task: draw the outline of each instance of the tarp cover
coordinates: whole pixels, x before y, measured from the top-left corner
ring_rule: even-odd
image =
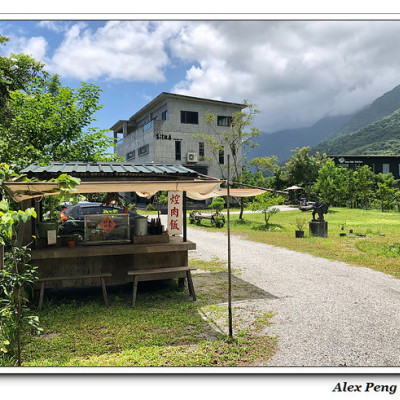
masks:
[[[230,196],[235,197],[251,197],[259,195],[266,192],[268,190],[254,189],[247,189],[231,188],[230,191]],[[227,196],[227,191],[226,187],[221,189],[217,189],[207,194],[204,195],[192,193],[193,197],[188,194],[188,198],[189,197],[196,200],[204,200],[210,198],[216,197]],[[273,191],[272,189],[269,191]]]
[[[217,180],[186,180],[172,181],[120,181],[112,182],[108,181],[96,182],[81,182],[81,184],[77,185],[75,193],[90,193],[113,192],[136,192],[139,196],[149,198],[159,191],[165,191],[174,190],[187,192],[187,197],[194,199],[200,199],[198,197],[207,196],[203,198],[216,197],[215,195],[209,196],[210,193],[216,190],[219,185],[225,181]],[[30,182],[7,182],[2,185],[15,201],[19,202],[24,200],[57,194],[59,193],[58,184],[55,182]]]

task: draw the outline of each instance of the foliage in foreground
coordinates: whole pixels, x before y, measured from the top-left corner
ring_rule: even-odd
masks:
[[[28,325],[37,332],[40,330],[38,317],[32,314],[28,306],[29,287],[37,277],[36,272],[36,267],[30,265],[30,251],[28,247],[18,245],[16,236],[18,225],[22,222],[26,223],[33,217],[37,217],[33,208],[22,211],[21,210],[15,211],[11,210],[7,201],[0,201],[0,246],[4,246],[5,250],[4,259],[4,264],[0,270],[0,365],[21,365],[22,359],[22,330]]]

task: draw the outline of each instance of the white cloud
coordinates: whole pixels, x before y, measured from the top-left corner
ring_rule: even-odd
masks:
[[[23,36],[12,42],[21,51],[26,51],[45,62],[48,69],[66,78],[121,80],[129,82],[164,82],[170,77],[171,91],[189,95],[238,102],[248,99],[254,103],[261,112],[257,120],[258,127],[265,131],[311,125],[323,115],[348,113],[361,108],[400,83],[399,73],[400,67],[400,21],[153,21],[111,21],[102,25],[73,21],[61,22],[47,21],[40,23],[40,27],[63,33],[63,41],[54,51],[52,57],[46,59],[45,51],[49,46],[43,37],[38,36],[28,39]]]
[[[63,42],[55,52],[49,67],[52,71],[60,73],[63,77],[72,77],[82,79],[96,79],[100,78],[158,82],[165,79],[163,70],[169,63],[168,56],[164,47],[164,42],[168,29],[160,23],[144,22],[113,22],[106,23],[104,27],[92,31],[87,25],[80,23],[73,25],[66,34]]]
[[[61,33],[66,31],[69,24],[68,22],[60,21],[40,21],[38,24],[39,27],[48,29],[57,33]]]
[[[7,56],[12,53],[24,53],[33,56],[36,60],[40,61],[44,61],[48,45],[47,41],[44,37],[36,36],[28,38],[23,36],[15,37],[17,36],[8,35],[11,39],[4,48],[0,48]]]
[[[400,68],[400,54],[396,50],[400,45],[400,21],[221,21],[188,23],[170,45],[174,56],[193,63],[189,68],[184,80],[175,85],[174,91],[184,94],[234,101],[252,100],[262,112],[257,119],[261,128],[268,131],[310,125],[326,114],[338,114],[356,111],[400,83],[398,72]]]

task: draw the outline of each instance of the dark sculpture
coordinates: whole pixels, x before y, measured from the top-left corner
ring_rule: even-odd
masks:
[[[302,211],[308,211],[313,210],[312,214],[313,220],[314,221],[324,221],[324,214],[328,213],[328,208],[329,208],[327,204],[318,200],[312,205],[307,205],[298,207]],[[318,220],[314,219],[316,214],[318,214]]]

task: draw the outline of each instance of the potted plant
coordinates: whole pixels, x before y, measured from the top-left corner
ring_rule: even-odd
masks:
[[[295,237],[298,238],[304,238],[304,230],[306,222],[307,221],[306,218],[305,218],[300,217],[296,218],[296,225],[297,229],[295,232]]]
[[[346,224],[347,223],[341,223],[340,226],[342,233],[341,231],[340,236],[346,236],[346,233],[344,231]]]
[[[217,228],[222,228],[224,226],[225,220],[224,215],[215,213],[213,216],[213,220]]]
[[[80,235],[79,234],[76,234],[72,235],[69,239],[67,243],[68,243],[68,247],[70,248],[74,248],[79,240],[80,239]]]

